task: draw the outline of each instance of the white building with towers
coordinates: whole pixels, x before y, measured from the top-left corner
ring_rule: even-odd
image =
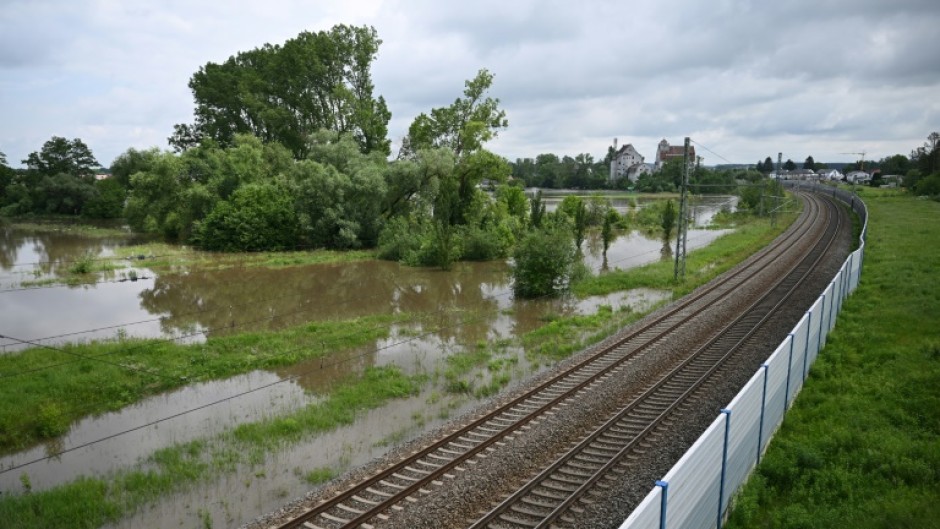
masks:
[[[634,182],[642,174],[651,172],[652,168],[646,163],[644,158],[636,149],[632,144],[626,144],[617,150],[617,138],[614,138],[614,147],[615,153],[610,166],[610,175],[609,179],[611,182],[625,177]]]

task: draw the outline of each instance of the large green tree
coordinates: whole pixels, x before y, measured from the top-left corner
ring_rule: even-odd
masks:
[[[54,136],[44,144],[40,151],[30,153],[23,162],[31,170],[43,176],[54,176],[60,174],[66,174],[82,178],[91,178],[94,174],[94,169],[99,165],[91,151],[81,139],[77,138],[70,140],[62,137]]]
[[[194,124],[177,124],[169,142],[179,150],[185,150],[209,137],[224,148],[232,144],[237,133],[251,133],[266,142],[276,141],[287,147],[297,159],[304,158],[308,149],[308,136],[321,129],[350,134],[364,152],[376,151],[388,155],[387,125],[391,115],[383,97],[373,97],[374,88],[370,69],[381,43],[374,28],[337,25],[329,31],[303,32],[281,45],[268,44],[250,51],[239,53],[220,64],[209,62],[193,75],[189,84],[196,103]]]
[[[449,106],[432,109],[430,115],[422,113],[411,124],[403,149],[403,157],[407,157],[423,149],[438,147],[451,149],[458,160],[464,156],[481,148],[485,142],[497,136],[499,130],[508,127],[508,122],[504,112],[498,108],[499,100],[486,95],[493,82],[493,74],[482,68],[474,79],[465,82],[464,97],[458,98]]]

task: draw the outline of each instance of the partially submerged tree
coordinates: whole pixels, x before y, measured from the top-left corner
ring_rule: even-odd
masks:
[[[677,214],[674,201],[668,199],[661,214],[661,225],[663,232],[663,238],[664,242],[670,240],[672,232],[675,227],[676,220],[678,215]]]
[[[430,210],[412,218],[432,221],[419,226],[425,231],[419,262],[446,268],[460,256],[459,235],[478,231],[483,220],[470,209],[482,207],[480,185],[485,179],[497,184],[505,181],[510,172],[508,161],[482,148],[483,144],[497,135],[499,129],[507,126],[505,113],[498,108],[498,100],[487,96],[493,77],[487,70],[480,70],[475,78],[465,83],[464,97],[456,99],[450,106],[432,109],[430,115],[422,113],[414,120],[405,139],[397,163],[404,164],[403,170],[394,172],[386,208],[387,216],[406,209],[405,204],[414,203]],[[389,234],[383,240],[400,242],[405,239],[404,234]],[[472,217],[479,219],[478,226],[469,226]],[[397,230],[404,229],[400,222],[390,226]],[[489,226],[494,227],[500,224],[489,222]],[[401,254],[396,250],[388,254]]]
[[[493,75],[485,69],[481,69],[475,78],[465,82],[464,97],[456,99],[450,106],[432,109],[430,115],[422,113],[410,125],[407,142],[402,145],[407,149],[400,153],[400,157],[411,157],[420,150],[439,147],[451,150],[458,160],[465,155],[482,148],[483,143],[496,137],[499,130],[508,126],[508,122],[503,111],[498,108],[499,100],[485,95],[493,83]]]

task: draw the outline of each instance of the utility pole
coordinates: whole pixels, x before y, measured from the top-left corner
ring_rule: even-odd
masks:
[[[683,171],[680,196],[679,217],[679,224],[677,235],[675,258],[674,279],[678,282],[680,277],[684,279],[685,272],[686,256],[687,228],[687,191],[689,178],[690,154],[690,138],[686,137],[684,143]]]

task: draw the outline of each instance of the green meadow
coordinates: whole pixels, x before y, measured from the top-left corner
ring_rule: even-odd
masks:
[[[871,215],[860,287],[845,301],[843,310],[804,387],[770,445],[760,465],[736,499],[727,527],[731,529],[756,528],[799,529],[849,527],[855,529],[940,527],[940,305],[940,283],[937,278],[940,249],[940,203],[893,191],[864,189],[862,194]]]

